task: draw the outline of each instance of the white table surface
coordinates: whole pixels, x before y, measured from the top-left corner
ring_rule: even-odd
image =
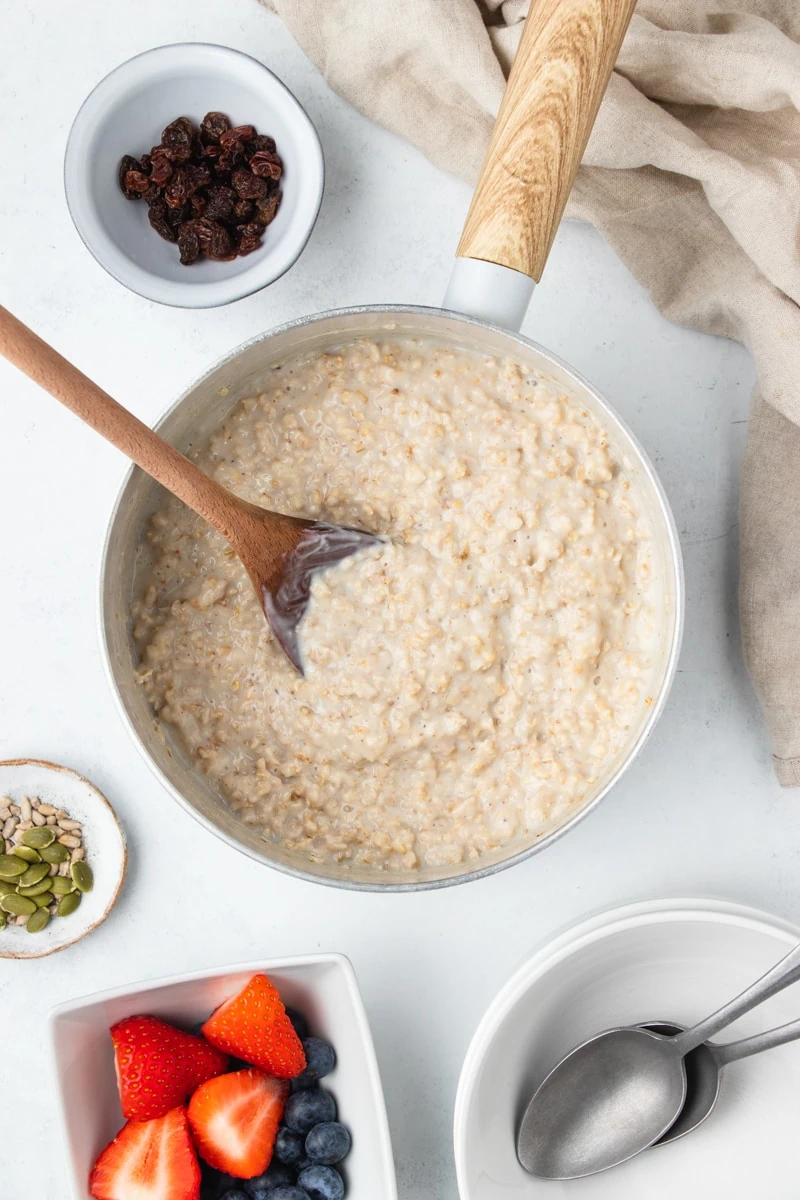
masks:
[[[524,331],[558,352],[595,382],[638,433],[661,473],[680,528],[687,575],[687,622],[681,664],[666,712],[646,751],[610,797],[567,838],[520,866],[473,885],[417,895],[358,895],[293,881],[254,863],[204,832],[162,791],[129,739],[114,708],[102,666],[96,626],[97,568],[107,519],[126,467],[120,456],[0,360],[0,498],[4,564],[1,597],[0,757],[33,756],[64,762],[91,777],[113,802],[130,838],[131,869],[124,895],[109,921],[82,944],[50,958],[26,963],[0,962],[0,1023],[5,1081],[18,1071],[37,1109],[0,1144],[3,1200],[64,1196],[62,1158],[54,1137],[45,1018],[50,1006],[75,996],[149,977],[260,956],[339,950],[352,957],[370,1016],[382,1071],[403,1200],[452,1200],[456,1195],[450,1124],[459,1069],[471,1034],[491,997],[538,940],[588,911],[655,894],[725,895],[799,921],[800,795],[780,790],[772,777],[764,728],[742,661],[737,620],[737,479],[754,368],[742,348],[668,325],[594,231],[571,224],[561,230],[542,286],[535,296]],[[366,121],[330,92],[280,23],[253,0],[80,0],[80,4],[6,0],[0,44],[0,299],[145,420],[152,421],[189,380],[239,342],[290,318],[338,305],[390,301],[439,302],[470,193],[464,184],[436,170],[414,150]],[[143,48],[185,39],[223,42],[261,56],[296,92],[320,130],[327,164],[327,190],[316,232],[298,264],[269,290],[223,309],[195,312],[162,308],[128,293],[94,263],[70,224],[60,181],[69,122],[86,93],[108,70]]]

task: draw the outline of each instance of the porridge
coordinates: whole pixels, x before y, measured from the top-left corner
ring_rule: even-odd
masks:
[[[658,656],[659,582],[654,576],[652,531],[623,461],[617,462],[604,431],[592,414],[516,363],[414,341],[380,344],[361,340],[334,353],[274,369],[264,393],[242,402],[194,458],[215,480],[264,507],[376,531],[387,539],[316,576],[300,632],[307,673],[298,677],[274,641],[245,571],[222,537],[172,497],[152,516],[147,533],[148,580],[132,612],[142,685],[159,721],[170,727],[243,820],[304,858],[390,870],[471,862],[515,841],[524,844],[562,822],[590,797],[626,748],[648,705]]]

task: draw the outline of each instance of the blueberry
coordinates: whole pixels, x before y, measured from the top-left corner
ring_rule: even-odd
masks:
[[[315,1126],[321,1123],[334,1121],[336,1116],[336,1105],[331,1093],[321,1089],[307,1091],[298,1091],[288,1097],[284,1113],[283,1122],[291,1131],[305,1134]]]
[[[236,1188],[227,1190],[221,1195],[220,1200],[252,1200],[245,1191],[237,1187]]]
[[[303,1039],[303,1048],[306,1056],[307,1064],[305,1069],[293,1082],[294,1086],[293,1090],[305,1090],[314,1086],[315,1082],[330,1073],[336,1065],[336,1054],[331,1044],[319,1038],[310,1037]]]
[[[282,1126],[278,1132],[274,1148],[275,1157],[283,1164],[297,1164],[304,1155],[304,1142],[303,1135]]]
[[[299,1075],[291,1079],[290,1084],[290,1090],[292,1093],[302,1091],[308,1091],[317,1088],[319,1081],[312,1071],[311,1073],[306,1069]]]
[[[279,1187],[266,1193],[267,1200],[309,1200],[309,1195],[305,1190],[295,1185]]]
[[[312,1165],[301,1173],[298,1179],[298,1183],[308,1194],[311,1200],[343,1200],[345,1193],[345,1187],[342,1177],[333,1167],[325,1165]]]
[[[329,1121],[318,1125],[311,1129],[306,1138],[305,1145],[306,1155],[313,1163],[331,1165],[341,1161],[348,1154],[351,1147],[351,1139],[350,1134],[346,1127],[337,1121]]]
[[[281,1162],[273,1160],[265,1172],[246,1181],[244,1185],[251,1200],[263,1200],[264,1196],[271,1195],[276,1188],[295,1184],[296,1174],[295,1169]]]
[[[304,1015],[295,1009],[287,1007],[286,1014],[289,1018],[298,1036],[302,1041],[309,1037],[309,1025]]]

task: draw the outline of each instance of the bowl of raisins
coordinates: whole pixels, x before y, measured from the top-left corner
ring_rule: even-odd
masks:
[[[264,64],[232,48],[202,43],[186,43],[155,48],[124,62],[98,84],[78,111],[69,136],[65,159],[65,195],[77,231],[96,261],[118,281],[146,299],[178,307],[201,308],[223,305],[256,292],[284,274],[299,257],[313,230],[323,194],[324,168],[319,137],[309,117],[287,87]]]

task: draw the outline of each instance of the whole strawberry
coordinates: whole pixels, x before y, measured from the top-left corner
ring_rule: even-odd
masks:
[[[154,1017],[143,1015],[124,1019],[113,1026],[110,1031],[114,1047],[118,1084],[123,1115],[129,1120],[145,1121],[162,1116],[183,1103],[202,1082],[226,1072],[228,1064],[227,1055],[208,1043],[204,1038],[186,1033]]]
[[[261,974],[253,977],[240,992],[217,1008],[202,1028],[202,1033],[211,1044],[279,1078],[292,1079],[306,1068],[306,1059],[302,1044],[293,1026],[276,989],[265,975]]]

